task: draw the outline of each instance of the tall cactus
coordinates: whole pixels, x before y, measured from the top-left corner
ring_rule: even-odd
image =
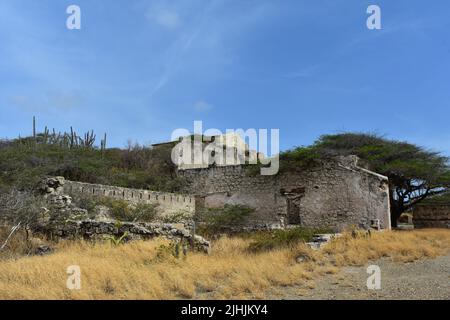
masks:
[[[71,133],[70,134],[70,149],[74,148],[75,144],[76,135],[74,133],[72,125],[70,128]]]
[[[93,130],[89,131],[85,133],[84,137],[83,146],[88,148],[92,148],[94,145],[96,137]]]
[[[36,129],[36,119],[34,115],[33,117],[33,140],[34,148],[36,148],[37,144]]]
[[[106,149],[107,134],[105,132],[104,137],[101,141],[101,149],[103,153]]]
[[[49,140],[48,142],[49,136],[49,131],[47,127],[48,126],[45,126],[43,136],[43,142],[44,144],[48,144]]]
[[[32,139],[22,139],[20,136],[18,140],[19,144],[24,143],[26,144],[27,148],[40,145],[56,145],[62,148],[74,149],[80,147],[91,149],[97,148],[95,146],[96,136],[93,130],[87,131],[83,137],[79,136],[71,125],[70,132],[57,132],[53,127],[51,132],[46,125],[43,132],[38,134],[36,127],[36,118],[37,117],[33,116],[32,130]],[[100,143],[100,148],[103,153],[106,149],[107,138],[107,134],[105,133]]]

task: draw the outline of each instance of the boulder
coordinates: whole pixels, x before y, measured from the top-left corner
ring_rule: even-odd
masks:
[[[64,177],[58,177],[60,176],[56,177],[48,177],[43,179],[39,184],[37,188],[40,193],[45,195],[52,194],[59,194],[63,192],[63,187],[65,183],[65,181]]]

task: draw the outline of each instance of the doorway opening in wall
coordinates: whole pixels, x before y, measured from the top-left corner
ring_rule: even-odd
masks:
[[[301,200],[305,193],[305,187],[296,187],[288,190],[284,189],[281,190],[282,195],[284,195],[287,199],[287,225],[302,225],[301,208]]]

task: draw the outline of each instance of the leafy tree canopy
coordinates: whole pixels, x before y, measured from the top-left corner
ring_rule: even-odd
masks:
[[[398,217],[406,210],[428,197],[444,192],[450,185],[450,173],[449,158],[436,151],[429,150],[417,145],[402,141],[390,140],[380,135],[363,133],[344,133],[338,134],[321,136],[312,146],[295,148],[280,155],[286,169],[297,165],[309,165],[317,159],[342,155],[357,155],[369,169],[381,174],[385,175],[389,178],[392,226],[396,226]]]

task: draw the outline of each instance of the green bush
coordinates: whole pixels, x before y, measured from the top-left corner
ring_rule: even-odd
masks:
[[[198,223],[197,233],[205,235],[211,235],[233,231],[245,225],[248,221],[255,209],[242,205],[225,205],[224,208],[208,208],[196,214],[195,219]]]
[[[188,212],[184,211],[180,211],[167,215],[165,215],[160,218],[163,223],[180,223],[188,221],[192,219],[192,214]]]
[[[313,147],[295,147],[297,148],[280,153],[280,167],[281,171],[293,171],[301,169],[309,168],[313,167],[317,164],[317,160],[318,160],[324,157]]]
[[[120,221],[135,222],[151,222],[155,220],[157,215],[157,204],[137,204],[135,205],[123,200],[113,199],[104,197],[106,198],[100,198],[98,204],[106,206],[110,209],[110,215],[115,219]]]
[[[168,245],[163,244],[161,245],[157,248],[155,260],[158,261],[164,261],[177,259],[181,258],[181,257],[185,259],[187,255],[187,243],[184,241],[171,241]]]
[[[14,186],[20,189],[31,189],[45,176],[62,176],[69,180],[118,186],[130,188],[144,189],[167,192],[176,192],[181,190],[185,183],[184,179],[176,175],[176,168],[171,159],[171,150],[170,146],[153,147],[134,145],[124,149],[114,148],[103,150],[94,147],[88,148],[68,148],[60,145],[40,142],[36,143],[25,143],[29,138],[2,141],[0,145],[0,186],[10,187]]]
[[[157,215],[157,211],[156,209],[158,205],[154,204],[137,204],[132,210],[132,216],[134,216],[134,220],[132,221],[152,222],[156,220]]]
[[[75,203],[77,207],[87,210],[89,214],[93,213],[96,207],[96,206],[101,205],[102,200],[98,197],[80,193],[75,192],[71,194],[71,195],[73,203]]]
[[[265,251],[280,248],[287,247],[303,242],[310,242],[315,234],[326,233],[330,233],[330,230],[323,228],[317,228],[317,229],[302,227],[295,227],[297,228],[279,230],[265,231],[260,231],[250,235],[250,237],[252,240],[249,246],[249,250],[253,252]]]
[[[154,222],[157,218],[157,204],[132,204],[124,200],[108,198],[109,197],[97,197],[84,194],[80,194],[74,193],[72,196],[73,202],[79,207],[87,210],[91,217],[92,216],[97,206],[104,206],[108,208],[110,216],[118,221],[135,222]]]

